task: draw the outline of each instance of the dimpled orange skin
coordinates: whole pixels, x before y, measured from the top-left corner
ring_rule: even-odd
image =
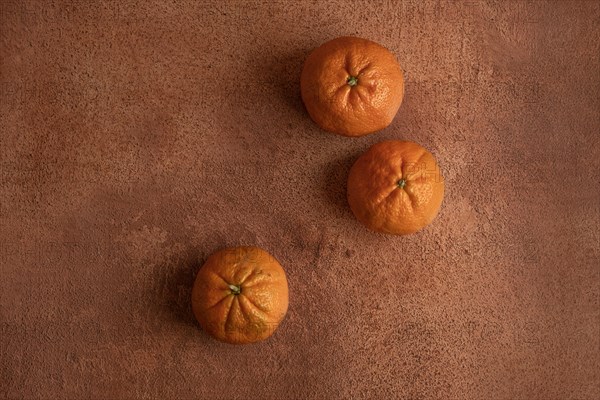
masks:
[[[431,223],[438,213],[444,196],[444,183],[441,172],[433,155],[420,145],[412,142],[391,140],[375,144],[358,159],[350,170],[347,187],[348,201],[353,212],[358,220],[372,230],[383,233],[402,235],[416,232]]]
[[[310,116],[320,127],[326,131],[346,136],[361,136],[381,130],[389,125],[395,116],[402,102],[404,90],[403,74],[400,66],[394,55],[381,45],[365,39],[354,37],[341,37],[325,43],[311,53],[305,62],[301,76],[301,93],[303,101]],[[356,77],[356,81],[348,80]]]
[[[196,278],[192,292],[192,308],[196,318],[204,330],[220,341],[235,344],[253,343],[267,338],[272,335],[287,312],[288,306],[288,286],[285,272],[277,260],[267,252],[257,247],[236,247],[221,250],[211,255],[199,271]]]

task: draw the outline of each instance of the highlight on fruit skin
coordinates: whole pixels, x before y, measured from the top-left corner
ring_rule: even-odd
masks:
[[[432,222],[438,214],[443,200],[445,185],[440,169],[433,155],[423,147],[413,142],[393,140],[376,143],[356,160],[349,173],[347,188],[347,196],[350,207],[357,219],[368,228],[374,231],[388,234],[403,235],[417,232]]]
[[[356,37],[340,37],[325,43],[313,51],[306,59],[301,76],[301,96],[309,115],[317,125],[326,131],[346,136],[362,136],[382,130],[392,122],[402,102],[404,91],[403,72],[394,54],[376,42]]]
[[[285,272],[277,260],[266,251],[257,247],[234,247],[220,250],[212,254],[198,272],[192,291],[192,308],[197,321],[206,332],[218,340],[233,344],[243,344],[256,342],[266,339],[272,335],[286,315],[289,302],[288,285]]]

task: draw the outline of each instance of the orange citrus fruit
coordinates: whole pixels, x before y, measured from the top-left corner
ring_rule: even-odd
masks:
[[[341,37],[325,43],[312,52],[306,60],[301,76],[301,95],[307,110],[312,119],[324,130],[346,136],[361,136],[381,130],[391,123],[402,102],[404,90],[403,72],[395,56],[384,47],[372,41],[356,37]]]
[[[204,330],[220,341],[236,344],[250,343],[266,339],[271,336],[286,314],[288,306],[288,286],[285,272],[277,260],[267,252],[257,247],[237,247],[224,249],[212,254],[198,272],[192,292],[192,307],[196,318]]]
[[[438,213],[443,199],[444,191],[444,183],[441,172],[433,155],[423,147],[413,142],[391,140],[375,144],[357,160],[350,170],[347,188],[348,202],[356,218],[370,229],[379,232],[399,235],[413,233],[431,223]]]

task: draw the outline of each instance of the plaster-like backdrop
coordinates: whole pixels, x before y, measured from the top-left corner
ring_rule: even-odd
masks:
[[[599,246],[600,206],[600,3],[593,1],[330,1],[82,1],[1,0],[0,9],[0,399],[255,398],[266,399],[409,398],[444,399],[595,399],[600,397],[600,251]],[[406,75],[405,101],[391,126],[376,134],[354,140],[321,132],[307,115],[299,95],[299,76],[306,55],[321,43],[341,35],[358,35],[381,43],[397,55]],[[245,244],[261,246],[280,260],[289,278],[291,308],[277,332],[265,342],[243,347],[218,343],[199,330],[188,303],[195,274],[208,255],[221,247]],[[395,138],[416,141],[434,153],[446,178],[446,196],[437,220],[423,231],[404,238],[370,233],[355,220],[346,202],[346,178],[353,161],[374,142]]]

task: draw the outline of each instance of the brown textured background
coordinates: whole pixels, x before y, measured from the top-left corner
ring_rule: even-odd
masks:
[[[1,0],[1,158],[0,397],[13,399],[246,398],[284,399],[373,398],[498,399],[597,399],[600,395],[599,329],[600,11],[599,2],[309,2],[31,1]],[[380,42],[397,55],[406,73],[406,98],[394,123],[382,132],[358,140],[322,133],[308,118],[299,97],[299,73],[309,50],[339,35],[357,35]],[[274,336],[261,344],[239,347],[219,343],[206,336],[193,321],[189,300],[194,275],[208,254],[226,245],[255,244],[276,255],[287,271],[291,293],[289,314]],[[355,221],[345,201],[345,180],[352,161],[372,143],[391,138],[414,140],[434,152],[445,172],[447,194],[438,219],[425,231],[405,238],[371,234]]]

